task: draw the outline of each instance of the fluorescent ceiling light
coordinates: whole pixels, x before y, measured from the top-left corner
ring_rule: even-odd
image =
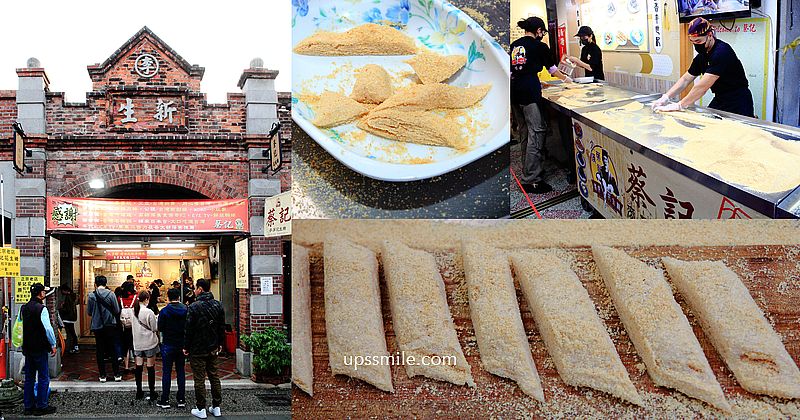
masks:
[[[89,183],[89,187],[92,189],[103,189],[105,186],[104,181],[101,179],[92,179]]]
[[[166,254],[171,255],[180,255],[189,251],[185,250],[186,249],[168,249],[170,250],[166,250]]]
[[[98,243],[95,247],[102,249],[136,249],[141,248],[141,244],[119,243]]]
[[[164,255],[165,251],[163,250],[148,250],[147,252],[148,256],[152,255],[155,256],[159,256]]]
[[[177,249],[188,248],[194,248],[196,243],[153,243],[149,245],[151,249],[172,249],[179,248]]]

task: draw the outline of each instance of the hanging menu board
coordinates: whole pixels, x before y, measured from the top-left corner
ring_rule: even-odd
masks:
[[[581,24],[592,28],[598,44],[603,51],[629,52],[649,52],[648,31],[648,13],[646,0],[586,0],[580,4]]]

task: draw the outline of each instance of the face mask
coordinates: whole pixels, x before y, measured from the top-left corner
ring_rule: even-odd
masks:
[[[581,45],[585,45],[583,46],[589,45],[589,43],[588,39],[585,40],[583,39],[580,40]]]
[[[694,44],[694,48],[697,53],[700,54],[705,54],[706,52],[706,48],[705,43],[701,44]]]

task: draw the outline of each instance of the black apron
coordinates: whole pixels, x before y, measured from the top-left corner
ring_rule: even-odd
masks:
[[[715,94],[714,98],[709,105],[710,108],[732,113],[748,117],[755,117],[753,99],[750,90],[746,87],[741,88],[721,93]]]

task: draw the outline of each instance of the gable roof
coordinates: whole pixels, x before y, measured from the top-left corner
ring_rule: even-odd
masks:
[[[202,79],[205,69],[196,65],[192,65],[181,56],[146,26],[145,26],[129,39],[108,58],[102,63],[87,66],[90,75],[99,75],[103,74],[115,64],[124,56],[144,39],[148,39],[159,47],[160,50],[166,54],[182,68],[190,77],[194,77]]]

